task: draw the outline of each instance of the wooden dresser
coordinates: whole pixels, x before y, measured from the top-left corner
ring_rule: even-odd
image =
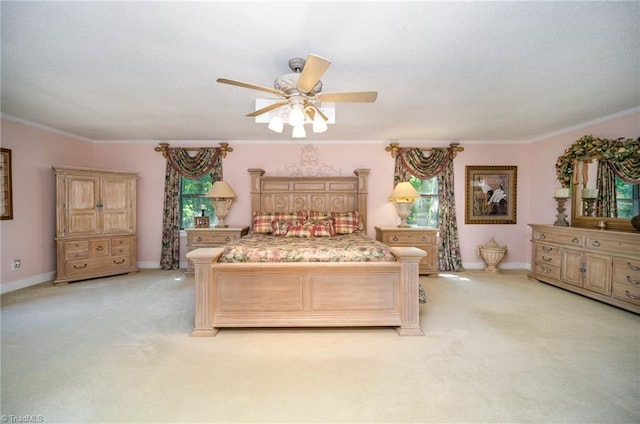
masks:
[[[189,228],[185,229],[187,236],[187,252],[188,252],[201,247],[217,247],[225,244],[229,242],[240,238],[248,233],[249,227],[226,227],[222,228],[212,227],[210,228]],[[185,272],[185,275],[190,276],[194,276],[194,267],[192,262],[188,259],[188,266]]]
[[[426,252],[426,256],[423,257],[419,265],[419,274],[429,274],[438,273],[439,269],[438,250],[438,236],[439,230],[430,228],[414,227],[403,228],[395,226],[388,226],[386,227],[375,227],[376,231],[376,239],[389,246],[396,247],[404,246],[420,248]]]
[[[61,166],[52,166],[56,179],[56,223],[57,273],[53,284],[61,284],[73,281],[133,272],[137,271],[136,216],[136,195],[137,173],[88,168]]]
[[[601,301],[635,313],[640,313],[640,233],[635,232],[589,229],[530,224],[532,231],[532,256],[530,277]]]

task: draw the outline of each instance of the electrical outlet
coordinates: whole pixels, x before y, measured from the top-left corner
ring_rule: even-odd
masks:
[[[15,259],[12,264],[12,270],[14,271],[21,268],[21,260],[19,259]]]

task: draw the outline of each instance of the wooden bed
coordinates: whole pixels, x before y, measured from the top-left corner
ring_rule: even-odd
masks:
[[[190,336],[215,336],[222,327],[394,327],[400,335],[425,335],[419,325],[418,272],[419,262],[426,252],[412,246],[390,248],[397,261],[387,262],[352,262],[218,263],[224,248],[200,248],[188,253],[187,257],[193,261],[195,270],[195,325]],[[356,169],[353,177],[292,177],[264,176],[263,169],[248,169],[251,176],[251,195],[252,211],[269,211],[274,212],[310,210],[344,212],[358,210],[366,231],[368,176],[369,169]]]

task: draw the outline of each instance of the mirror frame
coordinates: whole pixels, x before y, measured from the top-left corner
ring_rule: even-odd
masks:
[[[640,140],[620,138],[615,140],[596,138],[590,135],[585,135],[569,147],[558,159],[555,166],[557,178],[564,187],[570,187],[571,197],[571,227],[597,228],[613,230],[636,231],[631,223],[631,219],[623,218],[599,217],[589,217],[581,215],[582,201],[580,188],[575,186],[574,169],[577,162],[585,162],[595,160],[623,160],[631,156],[640,154],[638,147]]]

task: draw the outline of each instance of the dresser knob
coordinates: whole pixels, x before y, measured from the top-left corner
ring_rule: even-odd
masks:
[[[576,237],[575,236],[572,240],[573,243],[577,245],[578,244],[580,243],[580,240]]]
[[[634,271],[639,271],[640,269],[640,267],[635,266],[633,265],[629,262],[627,262],[627,267]]]
[[[231,239],[228,235],[225,239],[226,243],[227,242],[231,241]]]
[[[392,241],[398,241],[397,235],[396,237],[395,235],[392,239]]]
[[[596,240],[597,241],[592,242],[592,246],[596,247],[600,247],[600,243]]]
[[[628,274],[626,277],[627,282],[634,285],[640,285],[640,281],[631,279],[631,278]]]
[[[202,237],[200,235],[197,239],[198,242],[201,242],[202,241]]]

